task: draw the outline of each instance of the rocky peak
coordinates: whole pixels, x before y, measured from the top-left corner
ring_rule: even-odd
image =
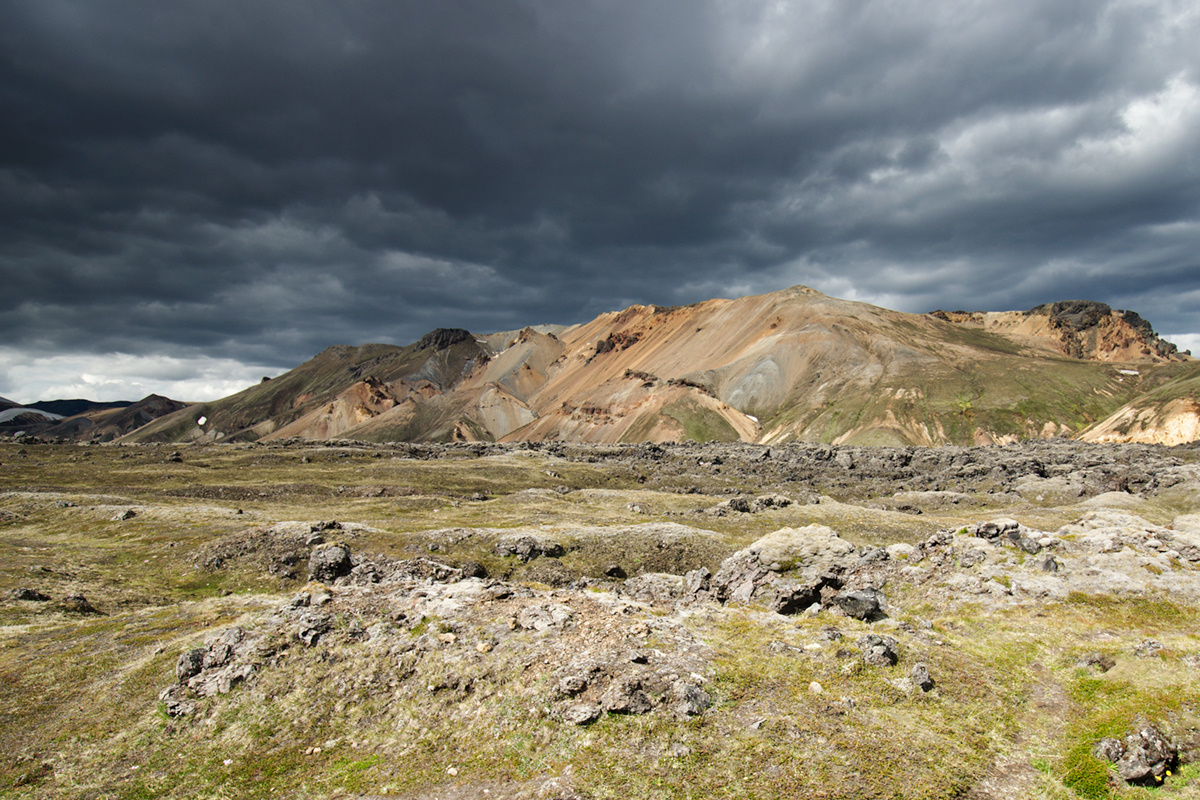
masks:
[[[1038,306],[1026,312],[1027,316],[1039,315],[1048,317],[1050,327],[1058,339],[1059,350],[1072,357],[1087,360],[1163,360],[1179,360],[1176,345],[1161,339],[1154,331],[1150,323],[1135,312],[1113,309],[1105,303],[1085,300],[1068,300]]]
[[[455,344],[473,339],[473,335],[468,330],[457,328],[438,328],[423,336],[416,344],[417,350],[430,349],[440,350],[450,347]]]

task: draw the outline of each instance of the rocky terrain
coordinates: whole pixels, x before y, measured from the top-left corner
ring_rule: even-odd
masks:
[[[80,446],[26,438],[0,440],[0,676],[0,797],[387,797],[402,798],[813,797],[1122,798],[1200,795],[1200,447],[1048,441],[948,448],[719,444],[372,444],[363,442]]]
[[[751,442],[774,445],[798,442],[874,445],[980,445],[1059,436],[1107,442],[1185,443],[1200,435],[1200,363],[1163,340],[1138,314],[1087,301],[1058,302],[1019,312],[943,312],[908,314],[830,297],[799,286],[769,294],[676,307],[632,306],[571,327],[544,326],[481,336],[461,329],[437,329],[408,347],[374,345],[331,347],[293,370],[225,399],[183,408],[122,437],[129,442],[252,441],[346,438],[369,441]]]

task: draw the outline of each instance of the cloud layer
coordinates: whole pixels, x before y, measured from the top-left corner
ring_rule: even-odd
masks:
[[[489,331],[542,322],[572,323],[637,301],[670,304],[808,284],[828,293],[904,310],[1021,308],[1078,296],[1136,310],[1170,338],[1200,336],[1200,113],[1200,12],[1191,0],[943,0],[854,2],[464,0],[457,2],[266,0],[245,3],[43,0],[0,5],[0,275],[0,394],[24,401],[49,390],[93,390],[79,365],[89,364],[130,391],[168,386],[155,377],[161,363],[207,364],[227,375],[174,385],[195,399],[262,371],[288,368],[333,343],[409,342],[438,325]]]

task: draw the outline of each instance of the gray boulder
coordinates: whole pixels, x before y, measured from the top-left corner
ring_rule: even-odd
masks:
[[[244,633],[241,628],[233,627],[223,632],[208,648],[203,659],[203,668],[207,669],[224,666],[230,662],[234,655],[236,646],[244,639]]]
[[[716,598],[722,602],[750,602],[759,591],[761,586],[771,581],[774,576],[762,563],[757,554],[748,550],[735,553],[723,561],[717,573],[712,579],[712,585]]]
[[[666,573],[646,573],[626,580],[623,585],[622,590],[625,594],[638,601],[660,606],[670,606],[682,597],[685,589],[685,577]]]
[[[565,697],[573,697],[585,691],[588,685],[588,677],[584,674],[572,674],[562,677],[557,683],[556,688],[559,694]]]
[[[893,666],[898,662],[897,641],[891,637],[868,634],[856,639],[856,645],[862,653],[864,663],[869,666],[888,667]]]
[[[338,578],[350,574],[352,567],[349,549],[343,544],[334,542],[317,546],[312,550],[309,560],[309,580],[330,583]]]
[[[627,714],[645,714],[652,710],[653,705],[648,695],[642,690],[640,680],[634,678],[614,682],[602,696],[600,702],[601,707],[610,713]]]
[[[302,615],[297,625],[297,636],[310,647],[316,644],[319,638],[333,628],[333,620],[331,616],[322,613],[310,612]]]
[[[574,614],[570,607],[559,603],[550,602],[543,605],[532,605],[521,609],[517,616],[517,624],[524,630],[544,631],[559,628],[571,620]]]
[[[671,689],[672,709],[677,716],[686,718],[696,716],[703,713],[711,704],[711,699],[707,693],[693,682],[680,678],[675,681]]]
[[[710,587],[712,577],[712,573],[706,568],[701,568],[687,572],[684,576],[684,591],[687,596],[695,596],[708,591]]]
[[[978,537],[994,541],[1005,535],[1019,530],[1020,524],[1015,520],[1006,518],[1002,518],[978,524],[974,533]]]
[[[880,590],[872,588],[849,591],[839,593],[833,600],[834,604],[844,613],[848,616],[865,621],[874,621],[886,616],[886,597]]]
[[[859,555],[854,545],[838,536],[831,528],[819,525],[810,525],[803,528],[783,528],[766,535],[752,544],[744,551],[754,554],[762,565],[771,571],[792,573],[800,581],[815,583],[829,576],[839,576],[855,566]]]
[[[711,591],[720,602],[763,602],[785,613],[796,613],[810,606],[822,587],[840,585],[841,576],[854,567],[858,560],[858,553],[852,544],[840,538],[827,526],[811,525],[804,528],[783,528],[767,535],[727,558],[711,581]]]
[[[1124,737],[1122,741],[1111,739],[1100,740],[1093,749],[1094,754],[1115,764],[1120,778],[1130,784],[1149,786],[1160,785],[1167,771],[1178,761],[1178,750],[1155,726],[1147,724]]]
[[[923,663],[917,663],[912,669],[909,676],[911,684],[925,692],[929,692],[935,687],[935,683],[930,675],[927,665]]]
[[[494,546],[494,552],[501,556],[516,556],[523,564],[535,558],[546,556],[557,557],[564,555],[566,549],[558,542],[553,540],[527,534],[508,535],[499,539]]]
[[[180,654],[176,664],[176,675],[179,683],[185,683],[191,678],[202,671],[207,648],[196,648]]]
[[[578,726],[588,725],[599,719],[603,712],[601,707],[592,703],[580,702],[570,704],[564,707],[561,712],[562,719],[565,723]]]
[[[758,497],[753,500],[750,509],[752,513],[757,513],[764,510],[775,508],[784,508],[793,504],[792,498],[779,494],[766,494]]]

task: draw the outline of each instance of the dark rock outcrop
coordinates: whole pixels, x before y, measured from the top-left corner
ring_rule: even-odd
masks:
[[[886,598],[882,592],[873,588],[842,592],[835,596],[834,603],[840,610],[848,616],[865,621],[874,621],[886,616]]]
[[[468,330],[457,328],[438,328],[424,335],[416,344],[416,350],[432,349],[437,350],[445,349],[463,341],[473,340],[474,336]]]

